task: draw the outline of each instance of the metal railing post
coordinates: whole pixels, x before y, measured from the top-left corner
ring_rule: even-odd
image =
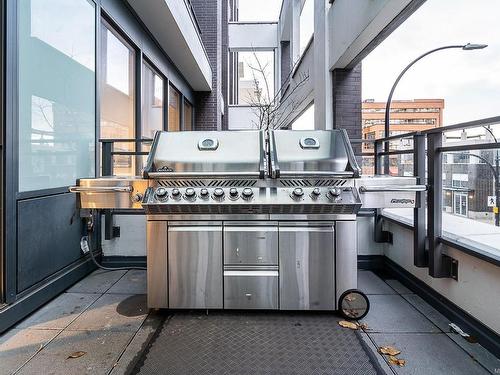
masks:
[[[442,245],[439,241],[442,231],[442,155],[440,148],[442,145],[442,132],[428,134],[427,140],[428,172],[428,193],[427,228],[429,247],[429,275],[435,278],[450,277],[449,272],[445,271],[444,259],[442,251]]]
[[[113,154],[112,156],[113,148],[113,142],[104,140],[102,142],[102,152],[101,159],[102,173],[101,171],[102,176],[112,176],[113,174]]]
[[[383,171],[382,164],[382,155],[379,154],[384,151],[383,150],[383,142],[380,140],[375,140],[374,145],[374,173],[375,175],[382,174],[382,169]]]
[[[417,201],[414,210],[414,265],[417,267],[428,267],[428,254],[425,247],[426,237],[425,214],[426,216],[426,196],[425,192],[417,192],[416,197]],[[426,184],[426,179],[425,173],[426,171],[425,165],[426,159],[425,144],[426,138],[424,134],[416,134],[413,138],[413,169],[414,175],[417,179],[417,184]]]
[[[113,148],[114,142],[112,141],[103,140],[102,145],[101,164],[102,168],[101,175],[104,176],[113,176]],[[113,237],[113,215],[111,210],[104,210],[104,236],[105,240],[111,240]]]

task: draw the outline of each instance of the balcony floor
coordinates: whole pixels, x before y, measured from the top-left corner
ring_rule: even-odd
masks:
[[[99,270],[88,276],[0,337],[0,374],[87,374],[126,374],[136,361],[137,357],[162,321],[161,312],[148,312],[146,305],[146,277],[144,271],[116,271],[108,272]],[[395,280],[383,280],[370,271],[359,271],[359,288],[369,294],[372,309],[363,322],[369,326],[361,335],[387,374],[497,374],[500,370],[500,361],[478,344],[470,344],[459,335],[449,332],[448,320],[420,298]],[[398,357],[406,360],[406,367],[396,367],[389,365],[384,357],[377,353],[377,347],[390,344],[403,352]],[[68,358],[77,352],[86,352],[78,358]]]

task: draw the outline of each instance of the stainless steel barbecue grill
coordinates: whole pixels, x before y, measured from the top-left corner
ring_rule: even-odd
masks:
[[[148,307],[178,309],[269,309],[292,310],[339,310],[348,317],[362,317],[369,309],[368,299],[357,289],[357,243],[356,216],[361,207],[415,207],[416,192],[425,189],[412,178],[361,178],[346,132],[342,130],[318,131],[244,131],[157,133],[145,169],[143,179],[115,178],[83,179],[71,190],[80,193],[81,208],[144,208],[147,216]]]

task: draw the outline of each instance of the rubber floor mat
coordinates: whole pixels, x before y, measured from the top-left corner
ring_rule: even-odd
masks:
[[[314,374],[358,375],[385,374],[361,340],[358,332],[338,326],[339,317],[331,314],[306,313],[226,312],[211,312],[207,315],[200,312],[180,312],[166,320],[136,366],[133,373],[146,375],[153,374],[191,374]]]

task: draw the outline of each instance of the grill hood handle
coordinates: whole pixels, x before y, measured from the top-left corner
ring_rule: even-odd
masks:
[[[78,193],[108,193],[113,192],[126,193],[130,193],[134,190],[132,186],[101,186],[103,187],[95,186],[91,187],[79,186],[71,186],[68,188],[69,192]]]

